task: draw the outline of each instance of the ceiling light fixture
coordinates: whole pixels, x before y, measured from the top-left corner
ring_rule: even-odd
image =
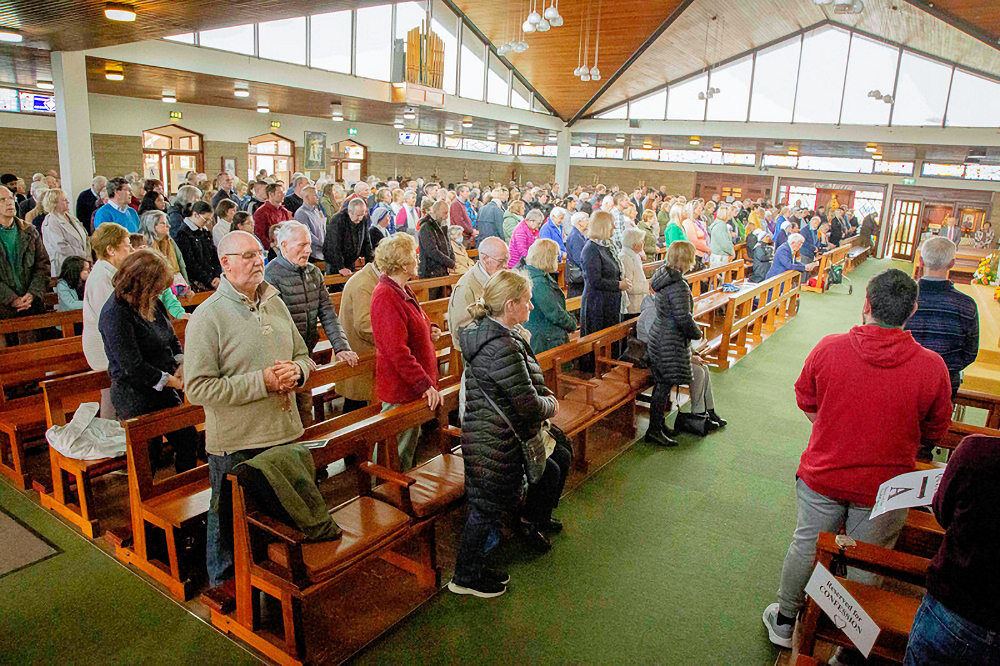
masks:
[[[342,104],[336,103],[331,103],[331,117],[335,119],[338,118],[342,120],[344,115],[343,110]]]
[[[580,146],[586,148],[590,146],[589,142],[583,141],[581,141]]]
[[[552,27],[560,27],[563,23],[563,19],[558,11],[558,0],[553,0],[552,4],[543,12],[543,18],[547,20]]]
[[[411,108],[406,108],[403,114],[403,118],[408,120],[412,120],[416,118],[416,112]]]
[[[873,153],[872,158],[875,160],[882,160],[884,155],[880,152],[877,152]]]
[[[721,152],[722,148],[721,144],[716,144],[712,147],[713,152]]]
[[[453,135],[455,131],[449,128],[447,128],[445,129],[444,130],[444,134],[447,135]]]
[[[878,151],[877,145],[873,143],[868,143],[865,149],[865,150],[870,153],[874,153]]]
[[[260,113],[264,114],[269,113],[270,110],[268,105],[265,103],[259,103],[256,109],[257,112]]]
[[[54,85],[51,80],[43,79],[39,79],[36,81],[36,85],[39,89],[46,90],[54,90]]]
[[[397,129],[402,129],[404,128],[404,124],[400,121],[396,121],[395,123],[394,121],[393,127]]]
[[[689,144],[695,146],[700,145],[700,137],[698,136],[691,136],[689,140]]]
[[[9,27],[4,26],[0,28],[0,42],[13,43],[19,43],[23,41],[23,35],[19,30]]]
[[[599,33],[601,14],[601,8],[602,2],[599,1],[598,5],[597,20],[595,32],[595,42],[594,63],[589,73],[591,81],[599,81],[601,78],[601,73],[598,67],[599,47]]]
[[[161,102],[172,104],[177,102],[175,94],[164,92],[161,98]]]
[[[551,135],[548,137],[548,141],[553,142],[557,141],[558,136]]]
[[[792,156],[796,156],[800,153],[799,152],[798,148],[794,146],[790,146],[788,149],[788,155]]]
[[[619,143],[625,143],[625,137],[623,136],[619,136],[617,137],[616,138],[616,142]]]
[[[509,131],[510,135],[518,135],[519,133],[519,129],[515,127],[511,127]]]
[[[487,139],[491,141],[495,140],[496,138],[495,134],[491,133],[487,135]]]
[[[105,79],[113,81],[121,81],[125,79],[123,69],[121,65],[107,64],[105,70]]]
[[[237,83],[234,88],[234,96],[238,98],[248,98],[250,95],[248,84],[242,83]]]
[[[462,126],[465,128],[470,128],[473,126],[473,122],[467,119],[462,121]]]
[[[121,22],[132,22],[136,20],[136,12],[133,6],[124,3],[116,2],[105,2],[104,15],[110,20]]]

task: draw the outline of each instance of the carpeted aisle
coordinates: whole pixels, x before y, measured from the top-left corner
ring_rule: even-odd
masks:
[[[678,449],[660,450],[640,443],[565,499],[556,514],[566,523],[566,535],[557,538],[550,555],[534,559],[514,555],[508,566],[513,581],[506,596],[486,601],[442,593],[359,657],[361,663],[438,663],[472,660],[482,663],[568,663],[773,664],[778,651],[769,644],[759,618],[764,606],[774,600],[781,563],[795,523],[793,475],[810,428],[795,406],[793,386],[807,354],[822,335],[845,331],[860,321],[866,281],[892,264],[871,259],[849,276],[856,286],[851,297],[841,285],[826,294],[803,294],[800,315],[731,369],[712,375],[719,413],[731,422],[727,429],[699,441],[683,437]]]

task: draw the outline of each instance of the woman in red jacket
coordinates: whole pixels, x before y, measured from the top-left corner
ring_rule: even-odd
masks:
[[[380,274],[379,281],[372,294],[371,319],[376,352],[375,389],[385,411],[423,397],[431,409],[436,409],[442,400],[436,387],[438,376],[434,343],[441,335],[440,329],[431,323],[421,308],[413,291],[405,284],[417,276],[416,241],[408,234],[396,234],[378,243],[374,255],[375,265]],[[412,467],[419,429],[415,427],[397,435],[400,469],[405,471]]]

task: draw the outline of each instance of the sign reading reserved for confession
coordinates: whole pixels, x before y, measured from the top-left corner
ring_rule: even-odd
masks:
[[[818,562],[804,590],[827,615],[838,629],[844,632],[867,659],[880,632],[880,628],[846,589],[822,564]]]

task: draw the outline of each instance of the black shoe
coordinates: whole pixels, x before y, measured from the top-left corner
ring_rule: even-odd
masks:
[[[507,585],[510,581],[510,575],[504,570],[484,567],[481,574],[483,579],[494,581],[502,585]]]
[[[685,432],[700,437],[705,436],[709,431],[709,425],[707,420],[704,416],[693,414],[686,412],[678,412],[674,422],[676,432]]]
[[[708,417],[710,421],[714,423],[720,428],[722,428],[726,426],[728,422],[717,415],[714,409],[710,409],[708,412]]]
[[[563,528],[563,524],[558,519],[550,518],[546,521],[539,523],[538,526],[541,531],[555,534],[561,532]]]
[[[678,442],[670,438],[667,434],[662,431],[658,432],[651,430],[647,430],[644,439],[645,442],[665,447],[673,447],[678,445]]]
[[[717,430],[721,427],[718,423],[711,419],[710,415],[707,412],[696,415],[700,419],[704,419],[705,426],[708,433],[713,432]]]
[[[493,598],[503,595],[506,591],[506,586],[501,583],[482,576],[479,581],[473,583],[463,584],[457,583],[454,579],[448,583],[447,587],[451,592],[461,595],[470,595],[482,598]]]
[[[541,553],[545,553],[551,550],[551,544],[547,536],[543,534],[535,524],[526,521],[522,519],[519,525],[518,533],[525,543],[535,550]]]

